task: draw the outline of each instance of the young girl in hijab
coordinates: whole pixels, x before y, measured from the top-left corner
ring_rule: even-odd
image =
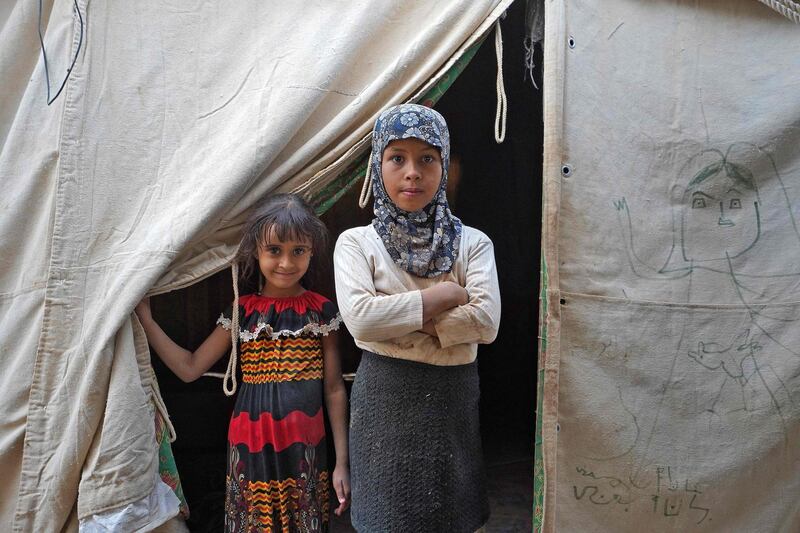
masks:
[[[450,146],[448,128],[440,113],[419,105],[405,104],[385,110],[377,119],[373,133],[370,167],[375,217],[370,225],[347,230],[338,238],[334,255],[337,300],[345,323],[363,353],[352,390],[350,433],[351,453],[352,523],[358,531],[473,532],[485,525],[489,512],[484,480],[478,413],[477,344],[492,342],[496,336],[500,317],[500,299],[492,244],[486,234],[464,225],[451,213],[445,195]]]
[[[234,274],[235,303],[220,316],[217,326],[199,348],[192,353],[173,342],[152,318],[148,298],[135,308],[152,347],[172,371],[186,382],[196,380],[230,349],[231,357],[223,388],[228,395],[236,391],[237,355],[241,358],[242,382],[229,426],[228,470],[226,482],[225,531],[230,533],[249,532],[319,532],[328,531],[329,489],[332,484],[340,503],[334,513],[341,514],[349,504],[349,475],[346,427],[347,399],[342,377],[335,335],[341,321],[335,304],[319,294],[304,288],[312,258],[325,252],[328,231],[310,206],[296,195],[280,194],[271,196],[248,220],[234,263],[235,274],[243,263],[245,276],[254,271],[263,276],[263,290],[239,297]],[[322,405],[324,396],[336,451],[336,466],[331,477],[327,472],[325,432]]]

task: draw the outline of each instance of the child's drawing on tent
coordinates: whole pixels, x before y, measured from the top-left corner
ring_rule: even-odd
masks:
[[[774,436],[776,444],[788,451],[791,425],[800,417],[800,343],[796,342],[800,324],[800,313],[796,303],[800,298],[800,236],[787,184],[783,181],[769,152],[749,143],[736,143],[722,150],[714,148],[703,150],[690,157],[679,172],[670,192],[672,244],[662,258],[637,250],[636,207],[623,198],[615,203],[629,266],[637,277],[670,286],[669,300],[685,308],[682,321],[673,334],[673,346],[668,353],[651,354],[668,361],[658,396],[648,412],[638,412],[636,441],[629,451],[636,466],[631,475],[631,483],[647,483],[642,476],[660,461],[676,460],[653,456],[651,442],[690,428],[693,432],[703,432],[716,442],[741,440],[743,428],[756,423],[763,435]],[[699,462],[711,450],[687,447],[682,454]],[[622,406],[636,402],[621,392]],[[676,412],[684,422],[674,421]]]

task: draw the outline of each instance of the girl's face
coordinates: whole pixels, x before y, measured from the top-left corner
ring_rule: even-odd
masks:
[[[413,138],[390,141],[382,153],[381,169],[384,187],[389,197],[396,206],[402,210],[409,212],[417,211],[423,208],[431,202],[438,191],[443,173],[441,155],[437,148],[423,141]]]
[[[263,291],[266,296],[279,297],[296,296],[304,291],[299,282],[308,270],[312,254],[312,245],[309,239],[280,241],[273,228],[269,228],[264,243],[259,244],[257,257],[260,270],[266,281]]]

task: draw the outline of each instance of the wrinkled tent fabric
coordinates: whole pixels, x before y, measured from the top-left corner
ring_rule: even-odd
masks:
[[[365,136],[380,109],[409,99],[490,28],[510,1],[328,2],[309,9],[302,3],[270,2],[143,2],[121,3],[44,1],[41,21],[53,95],[59,86],[79,45],[80,53],[62,94],[47,107],[44,69],[37,35],[38,1],[24,0],[1,6],[0,117],[2,196],[0,214],[0,404],[0,467],[5,479],[0,491],[0,524],[13,531],[52,531],[75,528],[78,518],[112,510],[148,496],[157,464],[153,424],[153,380],[145,338],[130,311],[146,291],[163,292],[192,283],[225,267],[248,209],[269,191],[297,189],[314,175],[320,188],[336,175],[320,176]]]
[[[544,388],[540,406],[543,467],[543,531],[781,531],[800,531],[800,225],[800,34],[797,26],[753,0],[641,2],[626,1],[552,0],[547,2],[545,49],[545,195],[543,228],[545,332],[540,359]]]

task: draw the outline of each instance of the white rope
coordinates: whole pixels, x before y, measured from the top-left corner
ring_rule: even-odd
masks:
[[[152,394],[153,401],[157,410],[160,414],[164,422],[168,432],[169,437],[168,438],[170,443],[174,442],[177,438],[176,432],[170,418],[166,407],[163,401],[155,374],[151,367],[153,395]]]
[[[503,46],[500,20],[498,19],[495,25],[496,32],[495,35],[495,42],[497,62],[497,79],[496,83],[497,97],[497,104],[495,124],[495,139],[498,144],[503,142],[506,134],[507,112],[507,97],[505,93],[502,64],[503,54]]]
[[[800,23],[800,3],[789,0],[758,0],[761,2],[796,23]]]
[[[359,197],[359,201],[358,205],[362,209],[366,207],[369,201],[371,194],[371,168],[372,154],[370,153],[365,174],[365,176],[361,191]]]
[[[223,391],[227,396],[231,396],[236,392],[237,386],[236,379],[237,357],[239,326],[239,301],[238,278],[238,263],[234,262],[232,266],[232,276],[234,296],[231,319],[231,352],[226,371],[223,380]],[[231,386],[227,386],[230,378]]]

